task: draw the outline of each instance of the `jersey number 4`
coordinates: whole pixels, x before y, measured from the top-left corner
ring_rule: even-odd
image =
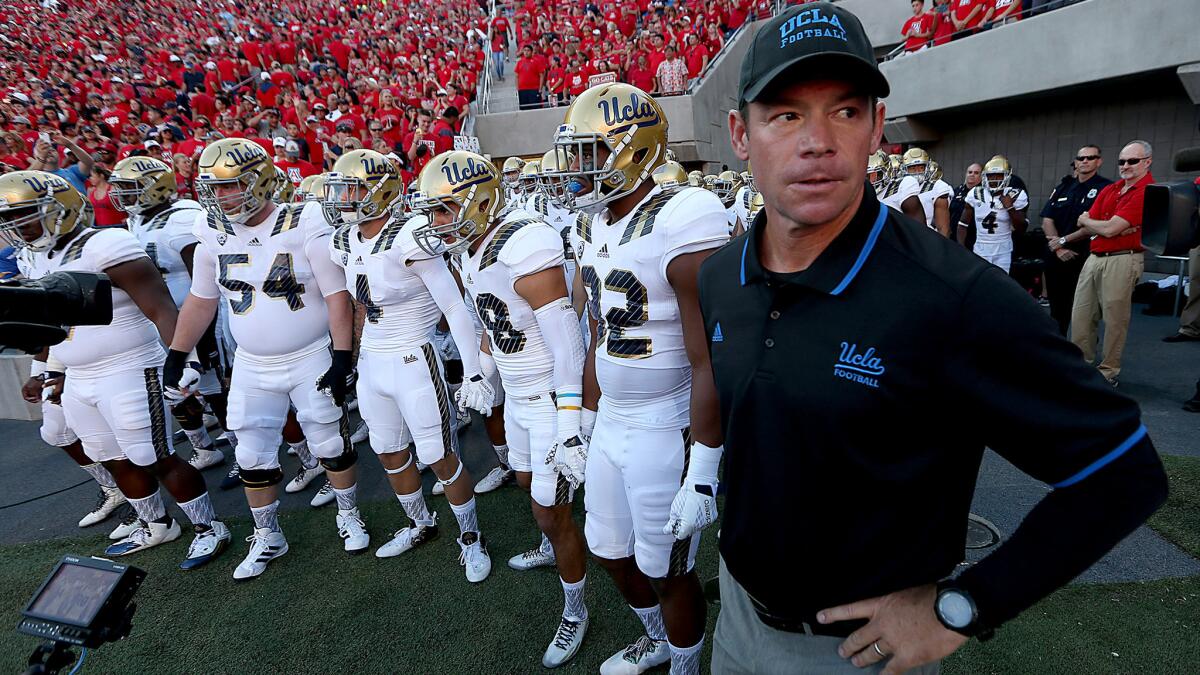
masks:
[[[997,226],[997,218],[995,212],[991,212],[981,221],[980,225],[982,229],[986,230],[988,234],[995,234]]]
[[[648,321],[647,290],[631,271],[616,269],[610,271],[602,284],[595,270],[590,266],[582,266],[581,271],[584,284],[588,287],[593,309],[598,308],[603,291],[622,293],[625,297],[625,305],[611,308],[597,319],[597,340],[603,343],[609,355],[616,358],[636,359],[647,358],[652,354],[652,341],[650,337],[628,335],[627,330],[640,328]]]
[[[285,299],[290,310],[297,311],[305,307],[301,296],[305,290],[305,286],[296,280],[292,255],[288,253],[278,253],[268,274],[261,287],[262,292],[270,298]],[[241,296],[236,299],[229,298],[231,310],[236,314],[245,314],[253,307],[255,287],[248,282],[229,278],[230,267],[250,265],[250,257],[247,253],[219,254],[219,282],[226,290]]]

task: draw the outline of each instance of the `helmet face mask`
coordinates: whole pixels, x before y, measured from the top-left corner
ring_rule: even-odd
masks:
[[[0,176],[0,241],[18,249],[25,248],[38,252],[47,251],[54,247],[60,238],[82,226],[89,226],[92,222],[92,209],[90,203],[64,179],[58,176],[38,171],[18,171]]]
[[[984,166],[982,172],[983,184],[993,195],[998,195],[1008,188],[1011,180],[1011,166],[1005,157],[998,155],[988,161]]]
[[[173,169],[164,162],[148,157],[131,157],[116,163],[109,177],[109,199],[115,209],[138,216],[156,207],[169,204],[177,199],[176,180]]]
[[[555,135],[555,148],[575,156],[575,161],[568,170],[555,172],[564,176],[578,208],[589,214],[599,213],[610,203],[636,191],[666,159],[667,143],[667,121],[657,101],[634,86],[622,83],[595,85],[573,101]]]
[[[392,164],[380,153],[370,150],[354,150],[343,155],[335,164],[331,172],[325,176],[323,207],[326,219],[331,224],[342,223],[357,224],[388,216],[392,205],[401,194],[402,188],[399,175]]]
[[[486,233],[504,206],[504,191],[500,176],[493,165],[481,156],[467,151],[451,151],[439,155],[422,170],[418,183],[418,190],[411,199],[413,210],[429,217],[428,223],[413,230],[414,237],[421,248],[430,255],[457,254],[467,250],[472,244]]]
[[[713,190],[717,197],[728,207],[732,204],[738,191],[742,186],[742,180],[740,175],[732,171],[724,171],[716,177],[713,183]]]
[[[196,189],[200,202],[206,209],[230,222],[245,224],[271,205],[271,200],[278,190],[280,175],[264,149],[256,143],[238,138],[227,138],[212,143],[203,151],[199,160],[196,181]]]
[[[556,148],[544,154],[541,160],[537,183],[539,191],[560,207],[571,209],[575,207],[573,194],[568,189],[568,180],[561,175],[574,163],[574,155],[566,153]]]

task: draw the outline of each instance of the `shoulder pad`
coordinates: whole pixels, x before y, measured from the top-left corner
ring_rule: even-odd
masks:
[[[102,230],[90,228],[77,237],[74,241],[70,242],[63,251],[61,262],[66,263],[77,260],[82,257],[86,245],[88,241],[100,233]]]
[[[331,239],[332,245],[335,250],[346,253],[350,253],[350,240],[352,225],[348,224],[343,224],[337,227]]]
[[[532,218],[517,218],[501,225],[497,232],[485,249],[480,259],[479,269],[483,270],[497,261],[504,246],[517,232],[529,225],[543,221]]]
[[[683,189],[675,188],[667,188],[642,204],[632,216],[624,229],[619,245],[649,234],[653,231],[656,218],[672,199],[676,196],[683,193]]]
[[[287,204],[281,205],[276,212],[275,223],[270,236],[275,236],[291,230],[299,223],[301,213],[306,205],[304,202],[297,204]]]

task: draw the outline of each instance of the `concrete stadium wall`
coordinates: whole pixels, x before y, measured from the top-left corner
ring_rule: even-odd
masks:
[[[1200,40],[1195,35],[1200,22],[1200,2],[1193,0],[1090,0],[886,63],[881,68],[892,84],[892,95],[886,100],[889,119],[1014,98],[1074,85],[1169,68],[1200,61]]]
[[[877,50],[898,45],[902,39],[900,32],[905,20],[912,15],[911,0],[840,0],[839,4],[858,16],[872,45]],[[930,9],[933,4],[932,0],[926,0],[926,10]]]
[[[960,112],[931,115],[928,121],[942,132],[938,143],[921,143],[942,166],[948,182],[956,185],[962,182],[965,169],[971,162],[984,162],[996,153],[1008,156],[1016,173],[1027,182],[1031,201],[1031,214],[1039,211],[1052,188],[1068,170],[1068,163],[1083,143],[1100,143],[1105,161],[1100,173],[1115,180],[1117,173],[1116,158],[1122,146],[1130,140],[1141,139],[1153,144],[1155,155],[1152,172],[1158,182],[1194,178],[1173,172],[1172,155],[1181,148],[1200,145],[1200,108],[1193,105],[1173,71],[1161,72],[1073,89],[1068,92]]]

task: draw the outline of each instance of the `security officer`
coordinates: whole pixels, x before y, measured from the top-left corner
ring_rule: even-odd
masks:
[[[1166,477],[1134,402],[1107,386],[1025,292],[1006,275],[926,227],[881,206],[865,181],[867,158],[880,143],[888,86],[858,19],[840,5],[820,2],[792,7],[759,28],[742,65],[738,110],[730,112],[731,144],[740,159],[773,169],[755,176],[765,203],[748,231],[708,258],[700,273],[700,297],[725,436],[725,512],[719,535],[721,608],[714,640],[714,673],[936,671],[938,662],[975,635],[984,635],[1081,573],[1141,523],[1166,499]],[[956,578],[950,577],[963,557],[968,512],[985,445],[1053,488],[1004,544]],[[958,407],[955,419],[943,414],[952,401]]]
[[[1077,229],[1078,217],[1089,209],[1102,188],[1113,182],[1098,173],[1103,161],[1100,148],[1095,145],[1084,145],[1074,157],[1074,174],[1064,178],[1051,194],[1041,212],[1042,224],[1050,249],[1046,262],[1045,276],[1052,318],[1057,322],[1062,335],[1067,336],[1077,283],[1084,263],[1089,255],[1088,240],[1084,239],[1068,244],[1065,238]]]

